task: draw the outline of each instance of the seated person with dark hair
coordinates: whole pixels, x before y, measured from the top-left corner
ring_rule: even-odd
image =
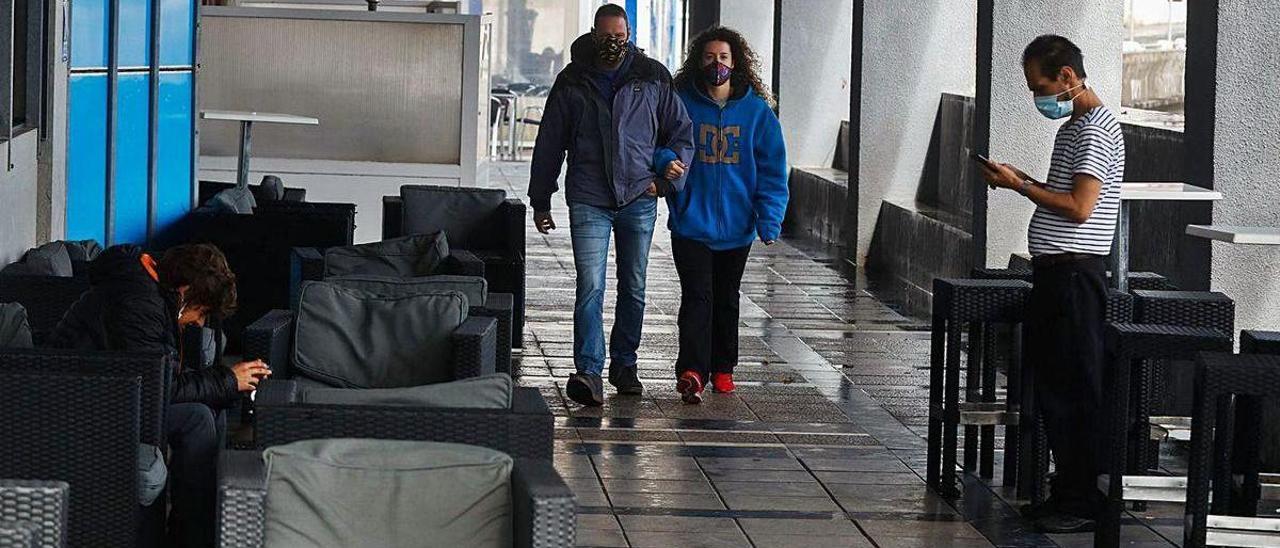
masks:
[[[91,287],[65,315],[51,335],[47,346],[68,349],[167,353],[181,360],[180,332],[188,325],[204,325],[207,318],[222,318],[234,311],[236,300],[235,277],[222,253],[211,244],[182,245],[168,250],[158,263],[137,246],[125,245],[108,248],[91,264],[90,273]],[[175,370],[165,429],[170,448],[171,502],[169,533],[173,546],[196,547],[213,545],[216,486],[216,459],[220,441],[215,423],[215,414],[237,402],[241,392],[253,391],[260,380],[271,373],[262,361],[251,361],[228,368],[217,364],[203,369]]]

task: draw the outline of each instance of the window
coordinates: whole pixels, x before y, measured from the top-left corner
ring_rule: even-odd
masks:
[[[1142,110],[1159,111],[1179,115],[1183,113],[1187,10],[1185,0],[1125,0],[1125,32],[1122,92],[1122,106]]]
[[[7,61],[0,69],[0,115],[0,120],[7,119],[10,128],[15,132],[39,126],[41,109],[40,105],[44,48],[42,43],[44,19],[41,0],[0,0],[0,6],[9,21],[10,25],[0,25],[0,51],[5,52],[0,58]]]

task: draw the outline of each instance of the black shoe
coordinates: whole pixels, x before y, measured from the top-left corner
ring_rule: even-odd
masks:
[[[566,392],[569,398],[583,406],[594,407],[602,406],[604,402],[603,387],[602,379],[598,375],[586,374],[571,374],[566,384]]]
[[[609,369],[609,383],[617,389],[619,395],[638,396],[643,394],[643,386],[637,375],[637,367],[633,365],[629,366],[611,365]]]
[[[1054,498],[1051,497],[1040,503],[1032,503],[1021,506],[1018,510],[1022,517],[1029,520],[1036,520],[1057,513],[1059,508],[1058,503]]]
[[[1067,534],[1093,532],[1096,528],[1096,521],[1064,513],[1057,512],[1035,520],[1035,525],[1040,532],[1050,534]]]

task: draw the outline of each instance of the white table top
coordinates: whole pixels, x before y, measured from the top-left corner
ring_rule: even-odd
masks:
[[[1177,182],[1121,182],[1121,200],[1131,201],[1215,201],[1224,198],[1220,192]]]
[[[1189,225],[1185,231],[1188,235],[1235,244],[1270,245],[1280,245],[1280,228],[1272,227],[1256,227],[1217,225]]]
[[[245,121],[271,123],[306,125],[318,125],[320,121],[316,118],[288,114],[235,111],[207,110],[201,112],[201,118],[211,120]]]

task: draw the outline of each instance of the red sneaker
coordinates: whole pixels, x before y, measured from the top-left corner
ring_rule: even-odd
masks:
[[[725,394],[733,393],[736,387],[734,383],[732,373],[713,373],[711,376],[713,390],[718,393]]]
[[[691,371],[686,371],[680,374],[677,384],[677,390],[681,395],[684,402],[688,404],[700,404],[702,400],[703,386],[702,381],[697,372]]]

